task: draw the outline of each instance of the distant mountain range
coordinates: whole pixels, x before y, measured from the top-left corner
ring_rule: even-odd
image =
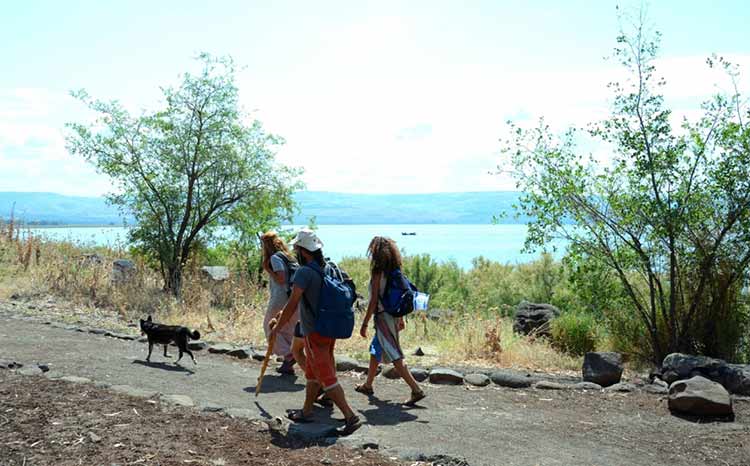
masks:
[[[501,216],[500,223],[524,223],[528,220],[523,217],[516,219],[513,204],[517,203],[520,192],[481,192],[414,194],[357,194],[305,191],[294,194],[301,212],[294,218],[294,224],[305,224],[312,216],[320,224],[489,224],[494,216]],[[16,219],[32,224],[101,225],[121,225],[124,221],[117,209],[109,205],[100,197],[80,197],[38,192],[0,192],[0,218],[8,218],[13,207]]]

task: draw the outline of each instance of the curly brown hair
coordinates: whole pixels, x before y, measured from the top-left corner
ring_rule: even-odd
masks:
[[[390,238],[379,236],[375,236],[371,241],[367,250],[367,254],[370,259],[370,267],[372,273],[388,273],[402,266],[402,258],[396,242]]]
[[[281,251],[290,261],[296,261],[295,257],[290,252],[286,244],[276,231],[271,230],[262,235],[260,239],[262,244],[263,258],[264,262],[271,259],[269,258],[277,252]]]

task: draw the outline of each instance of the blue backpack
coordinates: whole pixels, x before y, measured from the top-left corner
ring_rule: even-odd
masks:
[[[323,273],[318,264],[313,263],[309,266],[320,275],[322,283],[318,303],[318,313],[315,323],[315,331],[323,336],[338,339],[346,339],[352,336],[354,325],[354,317],[353,304],[356,298],[354,290],[337,267],[327,267],[327,272],[331,270],[339,273]]]
[[[408,280],[402,273],[400,269],[395,269],[388,274],[386,278],[386,286],[381,301],[384,311],[395,317],[403,317],[414,311],[414,300],[417,289],[415,285]]]

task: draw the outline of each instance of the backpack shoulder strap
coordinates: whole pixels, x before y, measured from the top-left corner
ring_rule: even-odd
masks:
[[[291,266],[291,262],[287,256],[282,251],[278,251],[272,255],[278,258],[283,261],[287,286],[291,290],[292,273]]]

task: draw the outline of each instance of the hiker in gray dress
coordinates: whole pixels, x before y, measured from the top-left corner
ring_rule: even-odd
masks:
[[[264,320],[264,330],[267,340],[271,332],[271,322],[280,310],[284,308],[288,298],[291,280],[289,266],[290,262],[296,264],[296,260],[289,250],[281,237],[274,231],[268,231],[261,238],[263,257],[263,268],[269,276],[270,298]],[[300,318],[297,312],[283,327],[279,329],[273,350],[274,354],[278,355],[284,358],[282,365],[276,369],[280,374],[293,375],[295,360],[292,349],[295,325]]]

